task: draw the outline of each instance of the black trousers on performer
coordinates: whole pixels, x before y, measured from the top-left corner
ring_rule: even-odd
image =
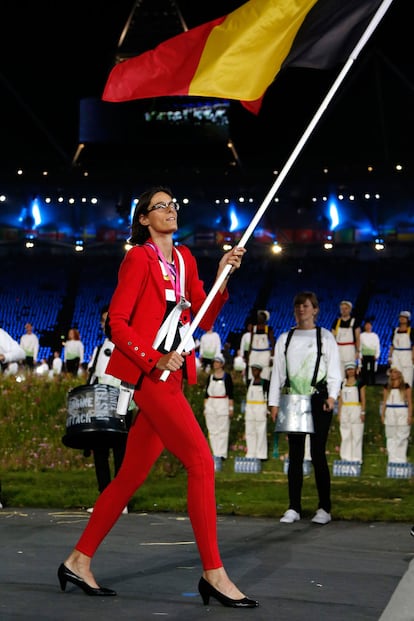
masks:
[[[363,356],[362,359],[361,373],[361,377],[363,381],[366,385],[375,385],[376,381],[375,376],[375,356]]]
[[[126,442],[126,437],[125,439],[125,443],[121,442],[116,447],[110,448],[100,448],[92,450],[93,454],[95,469],[99,492],[102,492],[112,480],[110,460],[110,453],[113,452],[113,459],[114,475],[115,477],[121,466],[125,452]]]
[[[97,482],[99,492],[102,492],[112,480],[110,458],[111,451],[113,455],[113,476],[116,476],[122,464],[125,452],[127,440],[127,434],[117,437],[117,441],[112,448],[105,447],[96,448],[92,449],[94,461]],[[131,411],[128,411],[126,415],[126,427],[129,431],[133,417]]]
[[[314,433],[310,434],[310,451],[319,501],[318,507],[330,513],[331,509],[331,481],[329,468],[326,456],[326,447],[328,435],[332,420],[333,412],[322,410],[327,395],[314,394],[312,398],[312,414],[314,426]],[[305,442],[306,434],[302,433],[288,433],[289,455],[288,479],[289,501],[289,508],[301,513],[302,511],[301,499],[303,483],[303,464],[305,449]]]
[[[33,369],[34,367],[34,357],[32,356],[26,356],[25,361],[25,366],[30,369]]]
[[[80,364],[80,358],[73,358],[75,359],[67,360],[65,364],[66,368],[66,372],[71,374],[75,377],[77,377]]]

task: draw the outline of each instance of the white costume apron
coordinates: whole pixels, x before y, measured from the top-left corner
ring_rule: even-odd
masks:
[[[249,353],[249,375],[248,379],[252,378],[251,369],[252,364],[260,364],[262,368],[261,375],[262,379],[270,379],[270,374],[271,348],[267,331],[263,333],[259,333],[255,332],[255,326],[252,333],[251,346]]]
[[[209,383],[207,390],[208,398],[206,402],[204,411],[211,449],[214,456],[219,457],[227,458],[228,450],[230,424],[229,409],[229,399],[226,395],[226,390],[224,378],[218,380],[211,377]]]
[[[404,397],[398,388],[393,388],[389,393],[386,402],[385,417],[384,421],[385,425],[386,445],[388,454],[388,463],[407,463],[407,457],[408,442],[410,433],[410,426],[408,423],[408,407]]]
[[[413,383],[413,371],[412,350],[412,346],[410,334],[410,329],[406,332],[398,332],[398,328],[394,331],[393,342],[392,340],[393,349],[391,367],[397,368],[403,374],[404,380],[411,387]]]
[[[354,362],[356,359],[356,345],[354,335],[354,330],[355,318],[352,318],[349,327],[340,327],[340,320],[338,320],[335,336],[338,345],[342,376],[345,377],[345,364],[348,362]]]
[[[361,419],[361,404],[359,400],[359,393],[357,385],[349,386],[343,381],[341,392],[342,403],[341,407],[340,426],[341,439],[340,452],[341,459],[347,461],[354,461],[362,463],[363,443],[364,423]]]
[[[267,459],[268,455],[267,428],[267,403],[262,384],[250,384],[247,390],[245,413],[245,433],[247,449],[246,457],[250,458]]]

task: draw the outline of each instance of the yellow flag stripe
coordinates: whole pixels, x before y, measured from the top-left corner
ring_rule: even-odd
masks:
[[[231,98],[249,101],[253,101],[261,97],[279,71],[282,63],[289,52],[294,39],[306,16],[317,0],[251,0],[227,16],[223,22],[212,30],[208,38],[197,68],[189,87],[189,95]]]

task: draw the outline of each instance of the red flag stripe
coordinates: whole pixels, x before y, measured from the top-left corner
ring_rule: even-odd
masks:
[[[105,87],[102,99],[106,101],[118,102],[169,95],[173,96],[188,95],[189,86],[197,68],[207,40],[213,28],[222,23],[227,18],[225,16],[189,30],[164,42],[157,47],[136,57],[120,63],[112,69]]]

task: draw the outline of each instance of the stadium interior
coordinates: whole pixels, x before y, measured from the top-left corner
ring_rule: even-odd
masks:
[[[81,1],[71,2],[65,21],[56,13],[57,28],[47,29],[55,8],[49,7],[49,23],[38,4],[28,8],[23,22],[16,7],[2,8],[5,33],[2,44],[12,49],[13,23],[21,23],[20,53],[6,62],[0,82],[3,103],[0,194],[1,326],[17,339],[23,334],[25,322],[30,321],[41,340],[40,358],[49,358],[72,326],[80,328],[87,362],[99,338],[99,309],[110,300],[129,233],[131,215],[140,192],[155,183],[171,186],[181,206],[176,242],[190,246],[198,258],[201,275],[209,289],[218,259],[224,247],[237,243],[268,195],[271,202],[246,245],[248,252],[242,268],[229,282],[231,298],[215,324],[223,342],[229,342],[234,354],[246,324],[260,308],[267,308],[276,336],[292,324],[292,298],[299,289],[314,289],[322,303],[319,324],[330,327],[341,299],[352,299],[357,320],[371,317],[382,344],[380,365],[386,363],[391,334],[400,310],[414,310],[414,293],[411,278],[414,263],[413,110],[414,78],[408,5],[394,2],[276,193],[271,189],[338,72],[292,69],[279,74],[267,92],[259,115],[253,115],[235,101],[169,97],[115,104],[103,103],[100,98],[109,70],[115,63],[143,52],[176,34],[227,13],[244,3],[240,0],[198,3],[187,0],[124,0],[107,6],[92,0],[87,11]],[[60,67],[56,74],[45,60],[52,52]],[[38,39],[32,46],[33,31]]]

